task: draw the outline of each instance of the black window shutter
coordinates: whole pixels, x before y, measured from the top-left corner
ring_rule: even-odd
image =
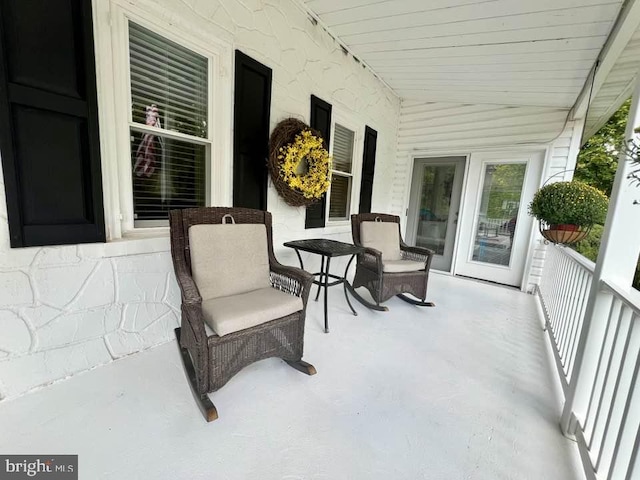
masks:
[[[28,1],[0,0],[0,145],[6,190],[11,246],[16,247],[97,242],[105,242],[105,234],[98,129],[95,66],[90,0],[40,0]]]
[[[235,62],[234,136],[233,199],[233,206],[267,210],[267,188],[268,176],[267,165],[272,77],[272,70],[236,49]]]
[[[330,143],[332,106],[328,103],[313,95],[312,94],[311,100],[310,126],[321,133],[325,141],[325,148],[329,148]],[[306,208],[305,228],[320,228],[325,226],[326,193],[319,201]]]
[[[363,162],[359,206],[359,213],[371,213],[371,204],[373,185],[375,167],[375,163],[377,143],[377,131],[366,125],[365,130],[364,145]]]

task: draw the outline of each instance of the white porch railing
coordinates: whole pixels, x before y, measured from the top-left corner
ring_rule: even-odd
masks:
[[[563,387],[566,391],[569,385],[571,372],[576,355],[576,351],[592,280],[595,264],[571,249],[549,246],[547,250],[542,278],[538,291],[546,321],[546,328],[552,344],[557,367]]]
[[[599,295],[604,296],[606,314],[592,320],[600,324],[598,339],[599,354],[592,358],[584,358],[593,368],[595,375],[588,387],[588,399],[586,411],[573,411],[574,432],[580,451],[587,478],[601,480],[631,480],[640,478],[640,383],[638,377],[640,366],[640,293],[624,291],[602,280],[599,287]],[[548,334],[555,356],[559,374],[566,394],[568,390],[575,388],[571,376],[578,349],[582,347],[579,341],[594,269],[594,264],[570,249],[549,246],[542,279],[538,292],[543,308]]]

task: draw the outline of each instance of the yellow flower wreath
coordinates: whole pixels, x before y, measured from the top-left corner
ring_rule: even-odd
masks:
[[[328,189],[330,184],[330,172],[331,158],[323,145],[322,139],[314,135],[308,130],[304,130],[295,137],[294,141],[279,149],[278,159],[282,161],[280,168],[281,177],[291,188],[301,192],[306,199],[320,198]],[[306,170],[304,164],[301,162],[306,162]]]

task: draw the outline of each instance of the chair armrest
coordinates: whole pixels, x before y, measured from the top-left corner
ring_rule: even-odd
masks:
[[[362,265],[366,268],[371,269],[371,267],[381,275],[383,270],[382,256],[382,252],[376,249],[365,247],[365,252],[358,255],[358,263]]]
[[[176,277],[181,294],[183,304],[188,305],[201,305],[202,299],[194,280],[188,272],[183,267],[175,270]]]
[[[432,258],[435,253],[433,250],[427,248],[421,247],[411,246],[405,245],[401,245],[401,250],[405,258],[412,260],[421,261],[425,261],[425,266],[427,271],[429,270]]]
[[[277,262],[271,262],[270,266],[271,274],[271,282],[273,287],[285,292],[302,298],[305,308],[314,277],[308,272],[299,268],[283,265]]]
[[[181,324],[182,328],[189,328],[195,342],[194,348],[201,350],[206,348],[206,342],[207,336],[204,324],[204,318],[202,310],[202,299],[194,280],[184,267],[176,266],[174,263],[177,282],[181,292],[182,306],[181,308],[182,314]],[[184,332],[184,338],[189,338]],[[202,351],[200,355],[206,355]]]

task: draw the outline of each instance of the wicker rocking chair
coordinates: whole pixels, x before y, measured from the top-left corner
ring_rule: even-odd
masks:
[[[434,251],[425,248],[408,246],[404,242],[400,233],[400,217],[379,213],[365,213],[351,216],[352,233],[354,245],[365,247],[365,253],[358,255],[353,287],[366,287],[376,303],[372,305],[357,294],[356,298],[370,308],[381,311],[388,311],[387,306],[379,305],[394,296],[414,305],[421,306],[436,306],[431,302],[426,302],[426,297],[430,266]],[[416,299],[406,296],[405,293],[411,293]]]
[[[186,373],[200,408],[208,422],[218,418],[217,410],[206,394],[219,389],[245,366],[268,357],[279,357],[296,369],[309,375],[316,374],[315,368],[302,360],[306,305],[313,276],[303,270],[281,265],[274,256],[272,241],[272,218],[270,212],[241,208],[212,208],[175,210],[170,212],[171,250],[175,272],[182,298],[181,314],[181,326],[176,332]]]

